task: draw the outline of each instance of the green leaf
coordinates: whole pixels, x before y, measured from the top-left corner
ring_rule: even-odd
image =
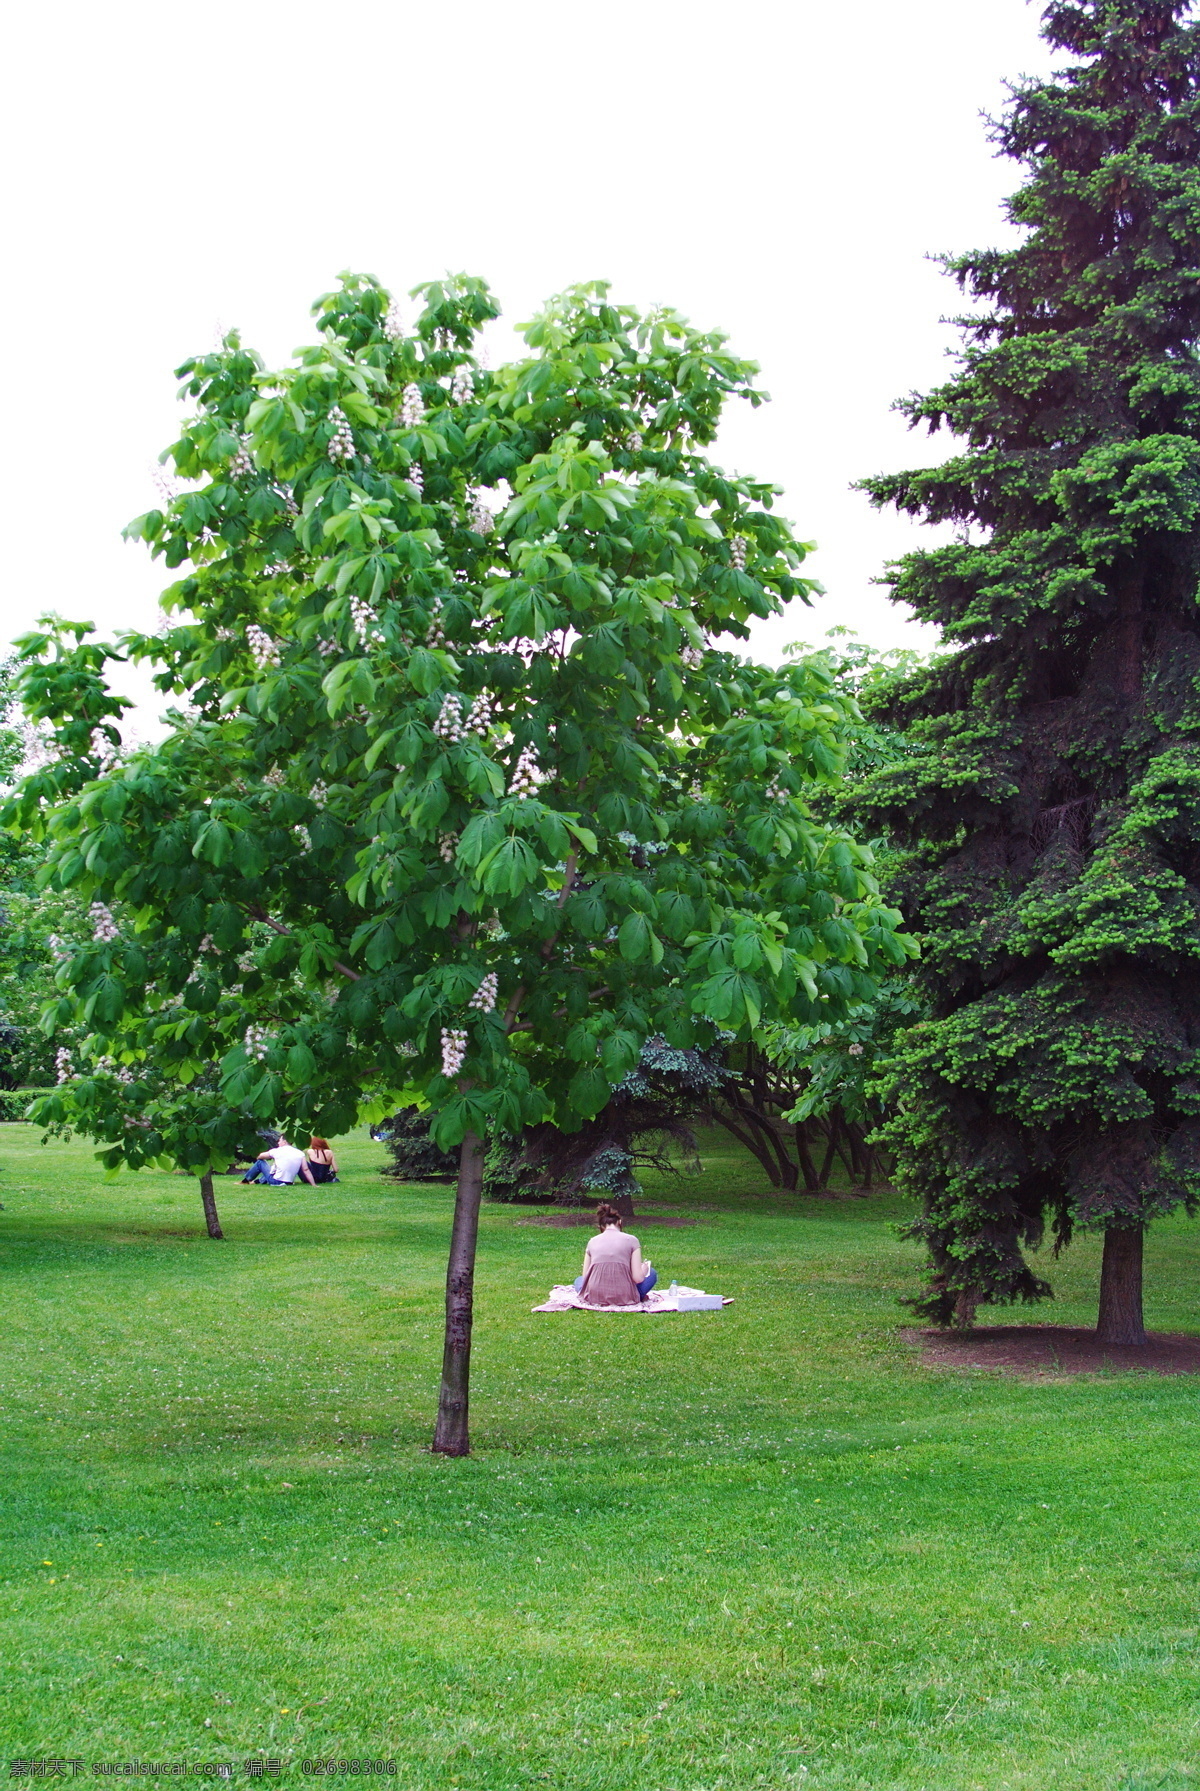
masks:
[[[442,665],[432,652],[422,647],[415,647],[411,653],[404,668],[408,681],[417,692],[427,696],[437,689],[444,676]]]
[[[564,824],[575,837],[586,852],[595,855],[598,851],[598,842],[597,837],[593,831],[569,817],[563,816]]]
[[[547,810],[539,817],[538,824],[539,836],[547,852],[558,858],[565,858],[570,848],[569,836],[561,818],[552,810]]]
[[[431,1137],[440,1150],[450,1150],[461,1144],[466,1133],[471,1130],[481,1137],[486,1134],[491,1104],[487,1096],[478,1090],[453,1094],[442,1109],[432,1120],[430,1128]]]
[[[201,827],[192,850],[193,857],[220,867],[230,853],[232,838],[228,829],[221,821],[214,819],[208,821]]]
[[[460,863],[469,868],[474,868],[497,849],[504,837],[504,825],[499,815],[492,811],[486,811],[473,817],[461,834],[456,855]]]
[[[593,1065],[583,1066],[573,1077],[569,1085],[567,1097],[570,1108],[576,1114],[586,1119],[594,1118],[606,1106],[611,1095],[610,1083],[601,1069]]]
[[[397,728],[392,728],[379,735],[364,755],[363,761],[365,769],[369,772],[374,770],[381,756],[386,748],[397,736],[401,730]]]
[[[521,838],[513,836],[504,841],[488,862],[483,878],[483,885],[488,894],[496,896],[508,894],[515,895],[540,880],[541,868],[536,855],[530,846]]]
[[[573,927],[585,938],[597,939],[606,931],[609,923],[607,910],[601,892],[593,886],[592,888],[574,890],[565,907],[565,916]]]
[[[649,961],[654,965],[661,963],[665,950],[644,914],[632,913],[626,917],[618,932],[618,943],[621,954],[628,962],[641,963]]]
[[[288,1050],[286,1062],[288,1078],[294,1088],[302,1086],[314,1080],[317,1075],[317,1062],[310,1048],[302,1043],[297,1043]]]
[[[608,1080],[615,1088],[638,1065],[642,1041],[636,1033],[621,1028],[611,1034],[604,1042],[601,1049],[601,1064]]]
[[[618,941],[621,956],[629,962],[640,963],[649,960],[651,928],[644,914],[634,913],[627,916],[619,928]]]

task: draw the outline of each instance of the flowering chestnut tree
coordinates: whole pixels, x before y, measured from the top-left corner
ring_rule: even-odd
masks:
[[[87,915],[90,944],[78,925],[70,936],[49,936],[60,994],[45,1007],[42,1025],[57,1039],[55,1093],[32,1102],[29,1117],[60,1134],[77,1130],[102,1142],[99,1158],[110,1171],[153,1165],[191,1172],[197,1177],[208,1237],[223,1239],[213,1182],[214,1173],[255,1154],[261,1145],[261,1119],[245,1105],[234,1105],[222,1087],[218,1062],[195,1057],[196,1012],[204,1013],[206,1036],[232,1036],[242,1023],[243,979],[253,970],[254,940],[235,964],[223,963],[210,935],[203,938],[182,990],[170,988],[171,969],[161,953],[151,954],[168,975],[163,989],[147,972],[136,1001],[127,1001],[119,1015],[106,1014],[105,988],[97,986],[111,960],[105,949],[119,942],[130,922],[94,900]],[[123,950],[119,960],[126,974],[140,970],[136,948]]]
[[[333,1134],[403,1098],[428,1104],[438,1145],[459,1150],[436,1450],[465,1454],[473,1275],[485,1134],[547,1121],[569,1130],[600,1111],[654,1034],[684,1048],[776,1020],[814,1022],[870,997],[876,974],[910,950],[872,880],[869,852],[810,812],[804,792],[838,779],[855,710],[819,660],[764,669],[715,643],[813,590],[771,486],[724,474],[703,455],[731,395],[759,404],[754,367],[668,309],[640,315],[590,285],[558,297],[526,330],[529,357],[489,373],[474,354],[475,334],[496,309],[483,283],[466,277],[418,289],[423,308],[410,330],[375,281],[348,276],[315,306],[321,340],[272,373],[233,336],[179,370],[195,410],[168,456],[184,486],[128,529],[182,575],[163,597],[171,624],[107,648],[60,624],[21,641],[27,708],[56,734],[61,757],[25,783],[8,818],[51,834],[51,879],[94,900],[120,902],[131,923],[62,967],[57,1019],[87,1019],[97,1050],[151,1001],[181,1084],[219,1061],[225,1098],[265,1119]],[[94,754],[120,727],[104,664],[120,654],[155,665],[158,688],[180,700],[166,738],[102,776]],[[271,942],[241,962],[254,929]],[[109,1150],[129,1154],[114,1124]]]

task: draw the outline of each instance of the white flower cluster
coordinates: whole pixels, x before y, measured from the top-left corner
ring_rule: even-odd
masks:
[[[89,914],[93,924],[93,941],[104,943],[115,941],[119,935],[118,927],[110,910],[105,904],[95,900],[90,906]]]
[[[249,451],[249,437],[243,434],[239,439],[239,444],[231,459],[230,466],[230,473],[233,478],[238,478],[252,476],[256,470]]]
[[[57,962],[65,961],[73,955],[72,948],[58,935],[53,933],[48,936],[47,942],[53,957]]]
[[[294,571],[293,565],[285,561],[278,561],[267,564],[264,568],[264,576],[273,577],[288,575]]]
[[[770,783],[766,786],[765,793],[767,800],[780,803],[787,802],[790,796],[790,792],[780,784],[777,778],[773,778]]]
[[[404,389],[398,414],[401,425],[410,429],[418,427],[424,419],[425,411],[419,387],[414,383],[409,383]]]
[[[432,605],[430,620],[426,634],[426,646],[434,648],[444,647],[446,643],[446,637],[442,617],[443,606],[441,597],[435,597]]]
[[[730,539],[730,563],[733,568],[739,571],[744,571],[747,563],[747,539],[742,536],[735,536]]]
[[[682,648],[680,652],[680,658],[683,665],[690,669],[696,670],[702,667],[704,659],[704,650],[699,647],[688,645]]]
[[[205,934],[202,938],[199,945],[199,952],[204,953],[215,952],[216,948],[211,934]]]
[[[526,745],[521,752],[509,783],[509,794],[524,800],[535,795],[545,776],[539,765],[534,747]]]
[[[424,493],[424,482],[423,469],[419,462],[413,461],[406,470],[405,477],[408,483],[414,487],[421,497]]]
[[[481,737],[485,737],[493,721],[493,700],[486,687],[475,698],[467,715],[465,726],[468,732],[476,733]]]
[[[323,780],[318,779],[312,786],[309,793],[310,799],[318,809],[325,809],[328,797],[328,788]]]
[[[286,781],[286,772],[277,765],[273,765],[264,775],[262,780],[265,785],[274,788],[282,788]]]
[[[264,672],[268,667],[280,665],[280,647],[258,624],[252,623],[247,626],[246,634],[251,653],[259,670]]]
[[[116,1079],[121,1083],[125,1085],[132,1085],[134,1078],[132,1070],[128,1067],[121,1067],[116,1072]]]
[[[327,658],[339,652],[339,643],[335,640],[322,638],[317,640],[316,644],[319,655]]]
[[[468,1036],[466,1030],[454,1029],[443,1029],[441,1033],[442,1067],[444,1076],[450,1079],[459,1073],[465,1060]]]
[[[456,369],[451,380],[449,391],[451,401],[457,404],[468,403],[474,396],[475,389],[473,372],[469,366],[463,365]]]
[[[447,864],[454,862],[459,837],[457,833],[447,832],[439,835],[438,844],[439,857]]]
[[[469,1001],[469,1008],[483,1012],[493,1012],[496,1006],[498,990],[498,978],[496,972],[490,971],[486,975]]]
[[[432,726],[435,735],[452,743],[458,743],[464,738],[466,731],[462,721],[461,705],[460,698],[454,693],[449,693],[444,699],[437,718]]]
[[[631,453],[640,453],[643,448],[643,437],[641,433],[637,431],[633,431],[628,438],[628,448]]]
[[[402,312],[396,301],[392,300],[389,304],[383,325],[385,335],[392,341],[400,340],[405,335],[405,324]]]
[[[99,728],[94,728],[89,739],[89,755],[97,759],[102,774],[111,769],[116,762],[116,750],[107,735]]]
[[[396,1048],[399,1055],[405,1058],[412,1058],[418,1055],[417,1046],[411,1041],[401,1041]]]
[[[632,831],[622,830],[614,836],[623,845],[636,862],[659,855],[668,849],[667,843],[662,841],[641,841]]]
[[[244,1037],[244,1048],[250,1057],[260,1062],[265,1062],[270,1046],[270,1035],[265,1027],[252,1023],[246,1030]]]
[[[355,451],[354,439],[348,420],[340,407],[335,405],[329,410],[328,419],[334,426],[334,432],[327,445],[327,454],[331,462],[345,461],[353,458]]]
[[[384,636],[375,612],[365,599],[355,596],[350,599],[351,620],[354,630],[363,648],[383,644]]]
[[[299,842],[306,852],[311,852],[313,848],[311,835],[307,826],[302,823],[295,823],[292,830]]]
[[[59,1085],[66,1083],[74,1075],[74,1067],[70,1052],[64,1046],[57,1049],[55,1061],[57,1074],[56,1079]]]
[[[863,1053],[863,1045],[860,1043],[853,1043],[848,1046],[848,1054],[854,1056],[861,1056]]]
[[[469,488],[468,493],[470,504],[468,519],[470,527],[474,532],[482,536],[486,536],[495,531],[495,523],[493,514],[484,500],[482,492],[477,488]]]
[[[174,476],[164,472],[162,467],[156,465],[151,468],[151,477],[164,508],[169,508],[178,495],[181,488]]]

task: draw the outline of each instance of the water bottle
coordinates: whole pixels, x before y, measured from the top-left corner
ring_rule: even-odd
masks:
[[[671,1299],[676,1299],[679,1292],[679,1286],[677,1281],[673,1280],[670,1285],[668,1292]]]

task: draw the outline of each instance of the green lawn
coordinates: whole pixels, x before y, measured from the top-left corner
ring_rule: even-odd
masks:
[[[0,1126],[0,1271],[4,1275],[1,1757],[216,1762],[275,1755],[296,1783],[305,1758],[394,1758],[407,1788],[721,1791],[792,1786],[926,1791],[1148,1791],[1200,1785],[1200,1527],[1196,1380],[1133,1375],[1038,1383],[927,1370],[900,1337],[896,1295],[915,1283],[916,1253],[894,1237],[895,1199],[779,1200],[717,1139],[687,1200],[695,1229],[645,1229],[644,1246],[665,1274],[738,1296],[724,1313],[657,1318],[529,1314],[552,1281],[574,1274],[585,1233],[529,1226],[527,1209],[486,1208],[481,1241],[472,1460],[452,1463],[427,1454],[440,1354],[440,1300],[451,1191],[393,1187],[375,1173],[384,1153],[363,1136],[344,1143],[344,1186],[288,1193],[217,1183],[227,1242],[204,1238],[196,1183],[162,1174],[105,1183],[85,1144],[39,1146],[33,1127]],[[1148,1244],[1149,1322],[1157,1328],[1200,1330],[1200,1231],[1168,1221]],[[1099,1250],[1086,1240],[1050,1271],[1061,1297],[1045,1318],[1091,1323]]]

